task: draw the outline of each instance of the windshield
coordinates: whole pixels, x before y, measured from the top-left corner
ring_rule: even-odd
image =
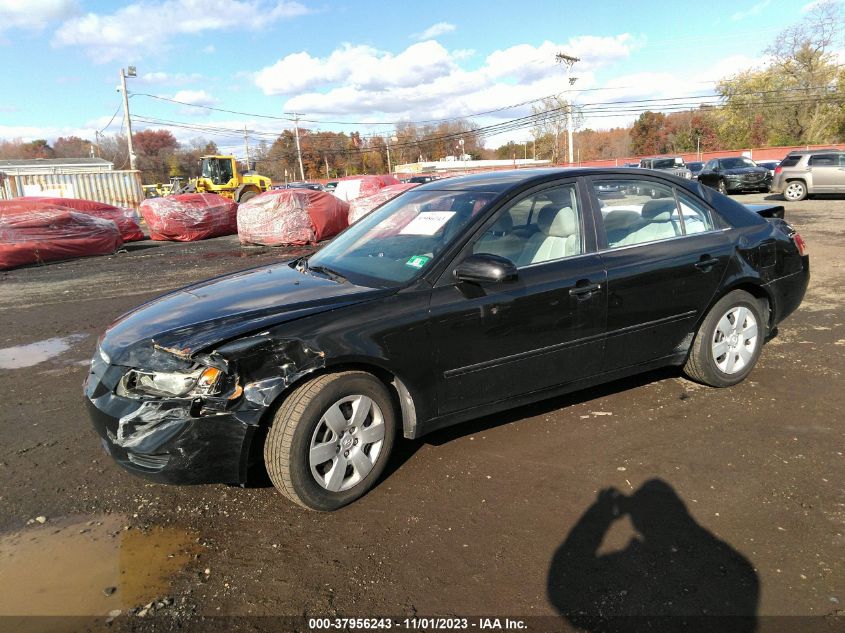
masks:
[[[747,167],[757,167],[756,163],[749,159],[744,157],[737,157],[733,158],[721,159],[721,164],[722,168],[727,169],[733,169]]]
[[[202,177],[211,179],[214,184],[218,185],[228,183],[233,176],[231,161],[227,159],[207,158],[202,160],[202,169],[201,173]]]
[[[653,160],[653,169],[668,169],[683,166],[680,164],[676,164],[675,159],[662,159],[658,160]]]
[[[389,201],[353,225],[308,260],[308,268],[321,267],[335,272],[355,282],[366,285],[391,286],[409,281],[426,270],[437,255],[462,234],[467,225],[482,212],[493,197],[491,193],[459,191],[409,191]]]

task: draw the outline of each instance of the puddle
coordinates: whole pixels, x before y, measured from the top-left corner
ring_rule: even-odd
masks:
[[[123,530],[126,520],[120,516],[106,515],[92,519],[56,521],[52,520],[43,526],[29,527],[18,532],[0,537],[0,618],[11,616],[103,616],[116,609],[125,610],[167,595],[170,581],[201,549],[195,542],[197,533],[171,527],[155,527],[146,532],[137,529]]]
[[[33,366],[58,356],[67,351],[78,342],[88,337],[88,334],[74,334],[64,337],[58,337],[35,342],[30,344],[0,349],[0,369],[18,369]]]

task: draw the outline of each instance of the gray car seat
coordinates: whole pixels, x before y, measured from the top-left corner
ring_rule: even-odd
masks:
[[[547,206],[540,211],[537,222],[539,232],[530,237],[518,261],[518,265],[524,265],[557,259],[581,253],[577,216],[571,207],[565,207],[558,210]]]
[[[477,241],[473,249],[473,253],[488,253],[501,256],[515,262],[523,250],[525,240],[513,234],[513,221],[509,213],[503,213],[484,235]]]
[[[642,226],[619,241],[616,245],[621,246],[641,243],[670,238],[681,234],[676,204],[674,198],[664,198],[649,201],[644,204],[641,211],[642,221]]]

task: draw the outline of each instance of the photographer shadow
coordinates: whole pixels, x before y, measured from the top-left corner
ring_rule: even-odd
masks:
[[[573,626],[595,633],[630,633],[665,631],[748,633],[756,631],[759,582],[751,562],[696,522],[671,486],[658,478],[645,483],[629,497],[614,489],[603,490],[574,527],[554,555],[549,569],[547,589],[550,602]],[[598,554],[614,522],[628,516],[637,534],[622,550]]]

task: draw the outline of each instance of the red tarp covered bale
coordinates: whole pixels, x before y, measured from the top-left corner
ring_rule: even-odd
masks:
[[[169,240],[176,241],[195,241],[213,237],[233,234],[237,232],[237,203],[216,194],[204,193],[190,193],[164,197],[145,199],[140,206],[140,213],[149,227],[151,239],[161,241]]]
[[[386,186],[370,196],[356,198],[350,202],[349,217],[349,225],[353,223],[370,213],[373,209],[390,200],[407,190],[416,187],[420,183],[401,183],[399,184]]]
[[[0,215],[15,213],[28,213],[45,209],[64,208],[107,220],[111,220],[116,224],[124,242],[142,240],[146,238],[140,227],[139,218],[134,210],[120,207],[96,201],[70,198],[28,196],[6,201],[0,201]]]
[[[111,254],[122,245],[121,235],[115,222],[57,206],[42,205],[41,210],[0,214],[0,270],[24,265],[86,256]]]
[[[237,220],[239,240],[243,244],[256,244],[272,246],[312,244],[336,235],[348,226],[348,204],[329,193],[307,189],[285,189],[266,192],[255,197],[241,205],[238,210]]]
[[[340,178],[336,187],[332,193],[337,197],[348,202],[358,198],[373,195],[386,186],[400,184],[400,181],[392,175],[360,175]]]

